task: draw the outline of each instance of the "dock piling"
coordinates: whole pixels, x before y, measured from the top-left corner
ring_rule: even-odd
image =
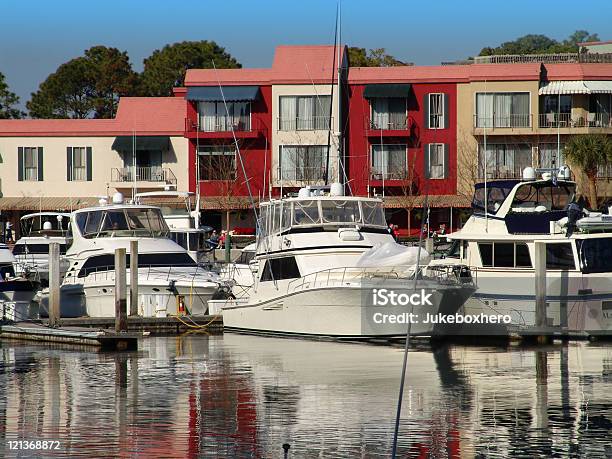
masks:
[[[60,316],[60,244],[56,242],[49,243],[49,324],[51,327],[55,327],[59,326]]]
[[[537,241],[535,243],[535,261],[534,265],[535,269],[535,278],[536,314],[536,327],[543,328],[547,326],[546,313],[546,288],[546,243]]]
[[[138,316],[138,240],[130,241],[130,309],[129,316]]]
[[[127,301],[126,297],[127,292],[126,279],[126,248],[117,248],[115,251],[115,331],[118,333],[127,331]]]

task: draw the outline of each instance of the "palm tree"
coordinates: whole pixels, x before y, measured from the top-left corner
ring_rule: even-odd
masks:
[[[597,208],[597,175],[599,167],[612,163],[612,141],[609,136],[602,134],[573,135],[565,145],[564,152],[565,157],[571,165],[582,170],[588,180],[589,184],[588,197],[591,208]]]

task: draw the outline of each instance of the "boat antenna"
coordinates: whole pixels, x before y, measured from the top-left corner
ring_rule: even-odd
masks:
[[[488,161],[487,138],[487,127],[488,121],[486,117],[486,109],[485,111],[485,120],[483,124],[483,137],[484,159],[484,197],[485,219],[485,232],[488,233],[488,190],[487,186],[488,174]],[[484,106],[486,107],[488,102],[487,83],[486,78],[484,82],[485,92],[485,102]],[[493,108],[493,104],[491,104],[491,118],[492,124],[494,123]],[[478,114],[477,119],[478,121]]]
[[[335,26],[334,39],[334,45],[332,61],[331,88],[331,96],[329,113],[328,126],[328,131],[327,148],[325,168],[324,179],[324,184],[327,185],[329,184],[329,167],[331,143],[332,117],[333,109],[334,87],[334,80],[336,72],[336,58],[335,60],[337,46],[338,34],[339,6],[339,0],[337,6]]]
[[[247,189],[250,204],[254,214],[256,227],[256,234],[262,235],[261,226],[257,209],[254,201],[249,179],[247,175],[234,127],[233,123],[230,123],[230,126],[236,152],[245,181]],[[225,114],[229,119],[229,111],[221,82],[213,58],[212,63],[215,74],[217,77],[218,86],[225,110]],[[278,289],[277,282],[272,271],[270,263],[265,263],[268,265],[270,274],[276,288]],[[268,251],[268,245],[265,244],[266,254]],[[282,186],[282,177],[281,179],[281,188]],[[229,228],[227,228],[228,233],[229,235]],[[282,174],[282,167],[281,172]]]
[[[196,201],[194,219],[194,225],[196,229],[200,227],[200,212],[201,198],[200,194],[201,190],[200,183],[200,170],[199,166],[200,162],[199,142],[200,124],[200,115],[199,110],[197,114],[196,133],[196,153],[195,157],[196,175]],[[191,208],[189,210],[191,213]]]
[[[412,322],[408,321],[403,358],[402,369],[395,421],[391,458],[395,459],[397,452],[397,444],[401,414],[404,387],[405,385],[406,372],[408,364],[408,356],[410,343],[411,329]],[[420,268],[420,258],[423,242],[423,235],[426,220],[429,227],[429,216],[425,220],[425,209],[427,209],[427,216],[429,213],[429,193],[430,177],[425,181],[425,197],[423,203],[419,240],[417,248],[417,259],[414,274],[413,290],[416,291]],[[438,124],[434,126],[433,143],[435,144],[437,137]],[[426,145],[427,155],[430,156],[430,147]],[[412,314],[414,310],[414,305],[412,305],[410,313]],[[429,157],[427,163],[431,164]]]

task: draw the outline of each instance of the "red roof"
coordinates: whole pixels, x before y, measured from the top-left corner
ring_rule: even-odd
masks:
[[[612,79],[612,64],[608,63],[561,63],[557,64],[547,64],[545,65],[548,81],[560,80],[608,80]]]
[[[468,65],[424,66],[371,67],[350,67],[349,72],[349,83],[356,84],[364,84],[370,82],[458,82],[481,81],[501,81],[538,80],[540,73],[540,64],[473,64]]]
[[[185,79],[185,86],[216,85],[220,83],[224,85],[257,84],[261,85],[272,84],[291,84],[330,83],[333,72],[335,82],[337,78],[337,66],[335,73],[332,66],[337,65],[337,57],[334,53],[334,47],[330,45],[308,46],[295,46],[281,45],[276,48],[272,67],[265,69],[191,69],[187,71]],[[341,52],[345,52],[346,47],[341,47]]]
[[[111,136],[138,134],[143,135],[184,135],[184,121],[186,114],[186,101],[180,98],[172,97],[125,97],[120,99],[116,117],[112,119],[36,119],[14,120],[0,120],[0,136],[6,137],[11,136]]]

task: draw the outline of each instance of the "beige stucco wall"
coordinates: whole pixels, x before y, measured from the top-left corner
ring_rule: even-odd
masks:
[[[331,85],[314,85],[272,85],[272,118],[273,122],[272,143],[272,163],[273,185],[280,186],[280,177],[278,177],[280,145],[327,145],[328,139],[328,130],[306,131],[279,131],[280,105],[279,96],[298,96],[302,95],[315,96],[331,96]],[[332,100],[332,121],[333,131],[331,141],[330,164],[331,162],[330,177],[335,181],[339,180],[337,153],[339,125],[338,106],[338,86],[334,84],[334,94]],[[283,185],[301,185],[288,182],[284,179]]]
[[[4,197],[32,196],[37,197],[85,197],[112,194],[122,185],[111,181],[111,169],[123,167],[123,157],[111,148],[116,137],[1,137],[0,142],[0,172],[1,186],[0,191]],[[162,153],[162,167],[170,168],[176,177],[178,190],[188,190],[188,140],[181,137],[171,137],[172,149]],[[67,181],[66,149],[68,147],[92,147],[92,181]],[[18,147],[43,147],[43,181],[18,181]],[[148,183],[139,183],[141,187]]]
[[[486,92],[490,93],[499,92],[530,92],[530,127],[524,128],[487,128],[486,133],[491,142],[502,143],[507,141],[506,136],[531,136],[543,132],[538,127],[539,101],[539,80],[519,81],[481,82],[461,83],[457,85],[457,143],[458,165],[458,195],[471,196],[473,192],[473,184],[477,177],[477,157],[478,139],[481,139],[484,133],[484,128],[474,128],[474,121],[476,113],[476,94]]]

